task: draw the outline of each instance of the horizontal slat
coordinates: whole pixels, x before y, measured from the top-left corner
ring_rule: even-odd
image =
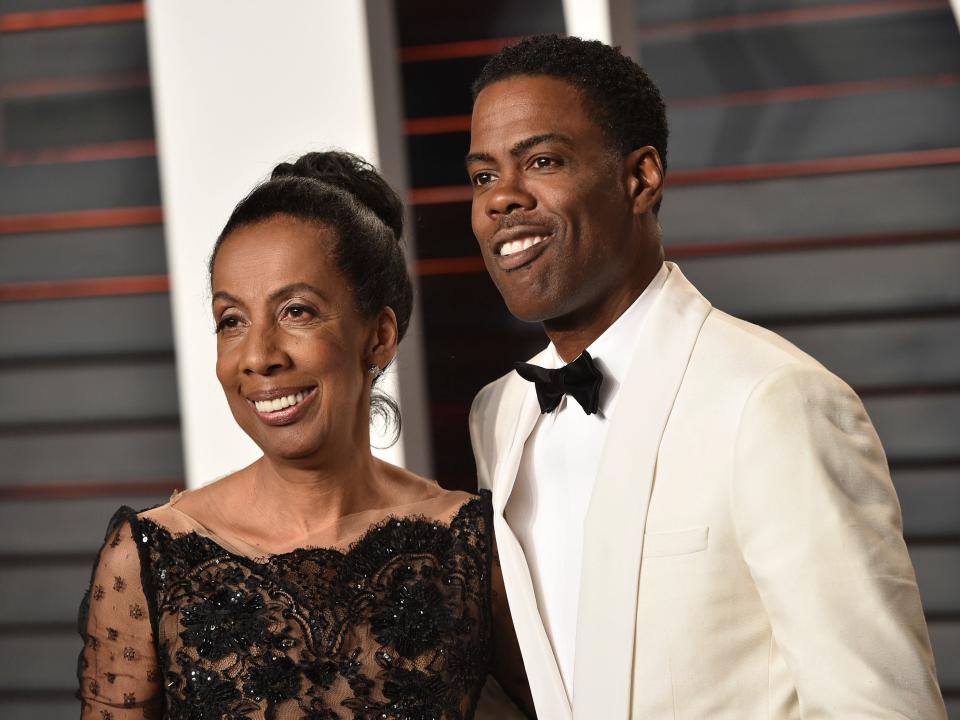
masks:
[[[98,429],[79,432],[0,435],[0,488],[15,486],[41,486],[57,483],[73,482],[78,483],[142,482],[151,483],[184,477],[180,429],[174,424],[166,427]]]
[[[801,316],[834,313],[926,308],[960,304],[960,284],[955,282],[956,267],[960,267],[960,243],[877,248],[869,250],[850,249],[769,255],[688,259],[680,264],[683,272],[714,305],[742,317]]]
[[[34,691],[49,690],[62,691],[77,688],[77,660],[81,647],[81,639],[77,633],[60,633],[51,635],[26,633],[22,635],[0,636],[0,691]]]
[[[940,395],[914,395],[864,398],[864,405],[879,434],[890,462],[901,462],[907,459],[919,459],[954,458],[958,455],[957,438],[957,428],[960,424],[960,393],[947,393]]]
[[[39,697],[31,701],[26,699],[14,700],[6,700],[0,697],[0,716],[7,720],[76,720],[78,713],[78,702],[72,698],[64,698],[59,695],[53,698]]]
[[[910,553],[917,577],[925,612],[932,615],[941,614],[949,614],[960,617],[960,571],[960,545],[917,546],[910,549]]]
[[[150,87],[142,87],[111,92],[91,93],[36,98],[6,99],[5,104],[5,149],[7,153],[44,148],[128,140],[152,139],[154,135]],[[64,122],[64,118],[69,118],[71,122]]]
[[[103,498],[76,500],[39,500],[0,504],[0,555],[67,555],[71,561],[78,555],[89,556],[90,562],[102,544],[108,522],[118,508],[125,505],[138,509],[148,508],[167,501],[170,495],[150,497]],[[84,588],[79,588],[78,600]],[[47,529],[37,533],[38,528]]]
[[[0,581],[7,590],[0,595],[0,623],[7,625],[22,623],[66,623],[75,622],[81,597],[89,585],[91,576],[91,563],[78,563],[74,562],[38,567],[0,567]]]
[[[944,691],[960,692],[960,622],[931,622],[929,625],[930,637],[934,652],[940,684]]]
[[[40,32],[5,34],[0,47],[0,83],[21,82],[30,80],[136,72],[146,72],[148,68],[145,29],[142,23],[132,23],[48,30]]]
[[[164,294],[169,291],[169,279],[167,275],[150,275],[146,276],[126,276],[54,281],[41,281],[0,285],[0,302],[18,302],[113,296],[122,296],[160,293]]]
[[[158,172],[156,158],[150,157],[57,165],[35,165],[0,167],[0,184],[5,188],[0,198],[0,215],[11,216],[136,206],[157,206],[160,201]]]
[[[70,232],[42,233],[6,236],[0,239],[0,283],[22,282],[116,276],[165,274],[166,261],[163,231],[160,225],[83,230]]]
[[[960,227],[960,203],[955,202],[955,188],[960,186],[960,165],[756,182],[731,185],[667,188],[661,214],[666,246],[785,237],[835,236],[878,232],[909,232]],[[418,213],[423,215],[422,225],[433,228],[429,221],[438,210],[418,207]]]
[[[5,398],[0,413],[0,427],[16,427],[23,424],[109,420],[130,420],[177,416],[178,410],[175,369],[170,361],[134,363],[133,364],[105,363],[101,365],[71,367],[9,368],[0,372],[0,397]]]
[[[960,113],[960,86],[940,87],[935,86],[886,93],[768,105],[748,105],[678,108],[669,113],[670,142],[669,164],[672,171],[709,166],[787,162],[839,156],[851,156],[960,146],[960,124],[953,121]]]
[[[945,2],[942,10],[900,15],[888,15],[841,22],[804,24],[785,27],[758,28],[737,32],[647,40],[640,47],[644,66],[667,96],[676,98],[785,87],[815,83],[854,81],[960,72],[960,55],[956,51],[956,23]]]
[[[165,295],[138,296],[0,303],[0,327],[4,328],[3,344],[0,348],[0,360],[7,361],[19,358],[56,357],[68,355],[75,357],[110,354],[171,352],[173,348],[172,326],[169,298]],[[198,312],[206,309],[199,305]]]
[[[124,4],[130,0],[0,0],[0,14],[19,12],[33,12],[47,10],[57,10],[69,8],[75,8],[113,4]]]
[[[632,3],[634,16],[638,23],[660,23],[684,21],[692,18],[725,16],[735,12],[746,14],[792,9],[819,8],[849,4],[852,0],[739,0],[735,3],[730,0],[645,0]]]
[[[894,468],[892,475],[901,505],[905,536],[914,539],[960,536],[960,467],[915,469]]]
[[[70,28],[117,23],[140,22],[144,20],[144,8],[142,2],[129,2],[121,4],[110,4],[71,8],[63,8],[6,14],[0,17],[0,32],[10,33],[17,32],[44,31],[60,28]]]
[[[940,0],[865,0],[861,2],[853,1],[828,7],[812,7],[753,12],[732,12],[716,17],[698,16],[680,21],[659,24],[643,23],[638,27],[638,35],[641,42],[670,37],[730,32],[744,32],[761,28],[785,28],[791,26],[855,21],[889,15],[904,15],[942,9],[945,4]]]
[[[526,0],[521,3],[510,0],[488,0],[483,3],[451,3],[446,0],[406,0],[396,5],[398,41],[401,46],[419,45],[542,33],[564,33],[564,23],[561,3],[556,0]]]
[[[960,381],[960,318],[882,322],[777,328],[771,328],[813,356],[853,386],[901,385]]]

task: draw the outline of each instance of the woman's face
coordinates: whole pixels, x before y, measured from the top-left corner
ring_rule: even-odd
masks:
[[[376,319],[363,319],[358,312],[351,287],[337,269],[332,256],[335,238],[329,229],[281,215],[235,231],[226,238],[218,252],[212,274],[213,312],[217,330],[217,375],[236,421],[270,459],[323,461],[329,452],[348,452],[359,443],[368,448],[370,364],[385,365]]]

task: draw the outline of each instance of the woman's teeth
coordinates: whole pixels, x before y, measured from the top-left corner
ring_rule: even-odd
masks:
[[[301,391],[294,394],[270,400],[254,401],[255,409],[260,412],[272,412],[287,408],[301,402],[308,393]]]
[[[502,256],[508,256],[527,249],[535,245],[540,244],[543,240],[543,236],[535,236],[504,243],[501,247],[499,254]]]

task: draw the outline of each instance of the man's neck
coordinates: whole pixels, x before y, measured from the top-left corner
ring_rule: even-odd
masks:
[[[640,296],[656,276],[663,264],[662,257],[658,262],[650,264],[646,271],[639,274],[593,305],[561,318],[544,321],[543,326],[546,333],[564,362],[570,363],[598,339]]]

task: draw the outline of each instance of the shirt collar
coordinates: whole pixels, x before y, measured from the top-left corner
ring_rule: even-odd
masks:
[[[651,306],[668,278],[670,269],[667,263],[663,263],[655,276],[640,295],[587,349],[604,376],[600,392],[600,413],[607,418],[612,412],[619,389],[629,369],[640,330]],[[544,366],[554,368],[562,367],[565,363],[552,342],[548,346]]]

